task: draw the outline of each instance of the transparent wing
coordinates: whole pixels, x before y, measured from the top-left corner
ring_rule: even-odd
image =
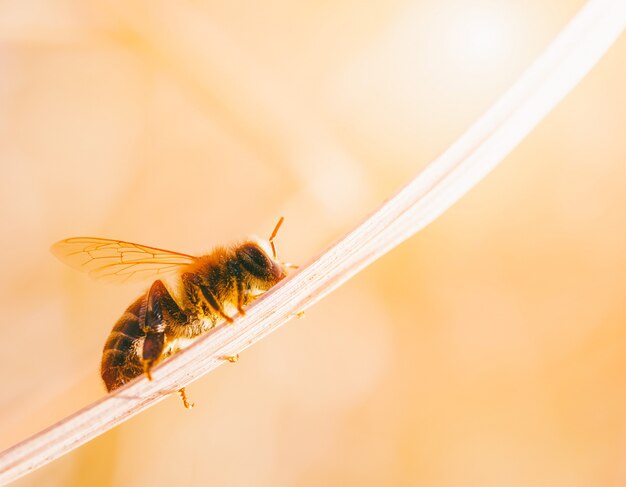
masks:
[[[183,267],[194,262],[196,258],[189,255],[124,241],[90,237],[74,237],[57,242],[51,247],[52,253],[62,261],[74,268],[87,273],[92,277],[101,280],[120,283],[159,278],[177,272]]]

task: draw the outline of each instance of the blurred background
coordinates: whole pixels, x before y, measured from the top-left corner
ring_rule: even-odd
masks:
[[[124,239],[191,254],[253,234],[267,238],[280,214],[287,218],[276,240],[281,256],[303,264],[365,217],[457,138],[522,72],[585,2],[578,0],[371,0],[233,2],[136,0],[6,0],[0,3],[0,342],[0,450],[8,447],[104,395],[98,371],[101,349],[114,322],[148,284],[117,286],[96,282],[56,261],[48,250],[53,242],[70,236],[87,235]],[[487,179],[436,222],[384,257],[293,322],[242,354],[238,364],[223,366],[187,388],[197,408],[186,412],[176,395],[20,481],[15,486],[316,486],[320,485],[477,486],[614,486],[626,484],[626,206],[623,194],[626,183],[626,39],[623,35],[596,68]]]

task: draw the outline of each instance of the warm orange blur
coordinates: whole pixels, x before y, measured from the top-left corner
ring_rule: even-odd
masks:
[[[145,286],[118,287],[95,282],[56,261],[47,249],[57,239],[78,235],[119,238],[195,254],[253,233],[266,237],[281,214],[287,218],[276,241],[281,257],[302,264],[363,218],[443,150],[515,80],[583,4],[583,0],[300,2],[216,2],[13,0],[0,3],[0,308],[0,450],[5,448],[104,395],[98,372],[101,348],[115,320]],[[440,219],[275,334],[243,353],[237,365],[226,365],[187,388],[197,408],[186,412],[176,395],[63,458],[18,481],[15,486],[415,486],[617,486],[626,485],[626,69],[626,39],[624,35],[597,67],[497,170]]]

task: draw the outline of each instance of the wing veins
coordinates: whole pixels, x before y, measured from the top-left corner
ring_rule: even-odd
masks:
[[[126,282],[135,277],[144,278],[166,275],[194,262],[196,257],[186,254],[119,240],[113,240],[90,237],[75,237],[55,243],[52,248],[53,253],[60,259],[71,266],[86,273],[96,279],[106,279]]]

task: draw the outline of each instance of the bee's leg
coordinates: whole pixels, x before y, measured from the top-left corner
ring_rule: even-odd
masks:
[[[239,359],[239,354],[234,354],[236,355],[224,355],[220,357],[218,358],[220,358],[231,363],[237,363]]]
[[[194,407],[195,403],[190,403],[186,394],[186,390],[183,386],[178,392],[183,402],[183,404],[186,409],[190,409]]]
[[[246,295],[244,290],[245,284],[244,280],[242,277],[240,267],[232,261],[228,265],[229,271],[232,277],[231,280],[231,285],[236,289],[237,301],[237,312],[243,317],[246,313],[243,307],[246,303]]]
[[[223,308],[209,288],[199,279],[197,275],[189,273],[185,273],[182,277],[186,287],[188,290],[190,285],[199,289],[202,297],[209,306],[211,308],[229,323],[233,323],[234,322],[233,318],[229,316],[225,313]]]
[[[183,317],[183,313],[178,306],[169,293],[161,280],[157,280],[152,285],[148,293],[147,304],[143,329],[146,333],[141,356],[144,370],[151,381],[151,369],[161,356],[165,345],[165,332],[167,323],[164,317],[164,313],[184,322]]]
[[[237,296],[238,302],[237,309],[240,315],[243,316],[245,315],[245,309],[244,311],[243,306],[245,303],[244,284],[242,279],[238,279],[236,283],[237,287]]]
[[[205,286],[200,286],[200,289],[204,297],[212,308],[229,323],[233,323],[234,319],[226,314],[223,309],[221,305],[217,300],[211,291]]]

